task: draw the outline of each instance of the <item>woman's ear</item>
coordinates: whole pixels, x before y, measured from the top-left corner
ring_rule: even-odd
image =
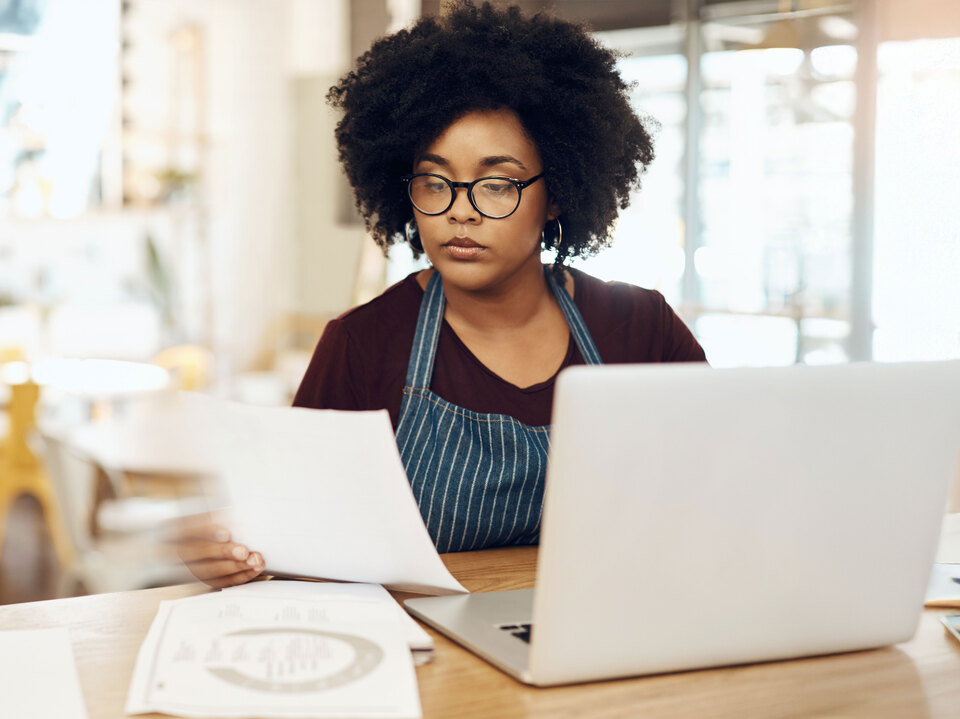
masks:
[[[561,214],[560,206],[553,199],[549,199],[548,202],[546,218],[548,222],[554,220]]]

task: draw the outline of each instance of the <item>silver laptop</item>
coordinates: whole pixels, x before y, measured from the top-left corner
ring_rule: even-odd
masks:
[[[960,362],[716,370],[701,366],[629,365],[570,368],[557,382],[536,589],[407,600],[404,605],[414,615],[526,684],[550,685],[807,656],[879,647],[910,639],[917,628],[949,486],[960,454]]]

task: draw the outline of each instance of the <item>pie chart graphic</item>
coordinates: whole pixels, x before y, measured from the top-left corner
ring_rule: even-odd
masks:
[[[383,650],[378,644],[364,637],[346,633],[304,628],[256,628],[237,631],[222,635],[218,642],[218,650],[225,656],[230,654],[232,661],[208,664],[205,669],[218,679],[239,687],[266,693],[307,693],[327,691],[352,683],[371,673],[383,660]]]

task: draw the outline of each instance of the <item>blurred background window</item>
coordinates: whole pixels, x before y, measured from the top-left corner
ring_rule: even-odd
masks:
[[[851,320],[853,210],[854,112],[856,106],[857,28],[850,13],[822,2],[816,13],[791,12],[788,6],[771,15],[740,16],[716,14],[702,25],[700,102],[701,122],[698,183],[699,217],[691,287],[697,294],[688,299],[694,326],[717,365],[749,365],[839,362],[850,358],[846,341]]]
[[[960,356],[960,204],[952,197],[960,183],[960,136],[951,125],[960,110],[960,5],[941,2],[810,0],[707,0],[669,4],[670,25],[645,26],[654,16],[606,9],[598,39],[622,52],[620,71],[633,85],[632,100],[638,112],[651,120],[657,157],[617,224],[614,245],[595,257],[575,260],[570,264],[606,280],[620,280],[659,290],[689,323],[715,366],[751,366],[877,360],[936,359]],[[396,248],[387,273],[391,282],[426,264],[413,262],[407,248]],[[560,2],[557,10],[598,24],[584,3]]]
[[[883,361],[897,361],[953,358],[960,354],[960,154],[960,38],[893,40],[879,45],[878,62],[876,172],[874,215],[874,284],[872,314],[876,327],[873,339],[874,358]]]
[[[68,0],[6,0],[0,4],[0,215],[27,217],[50,216],[60,218],[76,217],[99,201],[100,154],[114,111],[118,92],[117,71],[119,41],[118,27],[119,3],[101,0],[79,3]]]
[[[336,119],[323,103],[325,90],[374,37],[440,8],[429,0],[284,0],[275,4],[132,0],[3,0],[0,4],[0,291],[0,305],[20,307],[6,325],[21,327],[31,354],[97,353],[96,343],[61,342],[63,317],[94,318],[90,306],[125,306],[103,317],[142,317],[135,343],[105,343],[99,355],[147,359],[166,347],[189,343],[211,350],[217,377],[268,368],[279,326],[334,315],[426,264],[399,245],[386,264],[364,237],[328,135]],[[572,264],[599,277],[659,289],[686,319],[717,366],[940,358],[960,354],[960,301],[952,283],[958,267],[957,134],[960,10],[955,2],[896,0],[660,0],[642,3],[559,1],[556,13],[593,24],[601,42],[617,49],[634,105],[653,130],[657,156],[616,226],[612,248]],[[98,336],[69,321],[75,335]],[[539,2],[520,0],[525,11],[537,11]],[[259,26],[268,16],[276,21],[267,32]]]

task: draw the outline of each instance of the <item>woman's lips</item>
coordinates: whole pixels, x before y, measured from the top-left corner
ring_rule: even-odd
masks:
[[[468,237],[456,237],[447,242],[446,245],[461,247],[481,247],[481,245]]]
[[[465,260],[474,259],[483,253],[486,248],[478,243],[467,237],[455,237],[440,247],[450,258]]]

